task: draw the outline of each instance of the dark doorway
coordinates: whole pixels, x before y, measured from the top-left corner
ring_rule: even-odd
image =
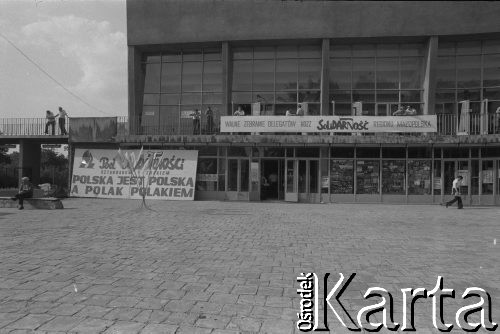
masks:
[[[284,160],[282,159],[265,160],[263,159],[261,163],[261,200],[284,200],[284,189],[283,185],[284,173]]]

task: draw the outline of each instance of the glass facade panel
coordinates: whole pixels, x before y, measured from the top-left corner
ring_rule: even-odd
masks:
[[[315,160],[310,160],[309,163],[309,193],[318,193],[319,173],[319,161]]]
[[[212,92],[222,92],[222,66],[221,62],[211,61],[209,62],[205,62],[203,68],[203,91]]]
[[[358,160],[356,164],[356,183],[357,181],[356,192],[358,194],[379,194],[379,171],[380,165],[379,161],[363,160]]]
[[[330,60],[330,89],[334,90],[335,89],[351,90],[351,58],[335,58]]]
[[[254,60],[253,75],[253,90],[270,91],[274,90],[274,60]]]
[[[145,76],[144,89],[144,93],[159,93],[160,91],[160,74],[161,64],[157,63],[159,64],[153,63],[154,64],[147,63],[149,64],[145,64]]]
[[[183,62],[182,83],[182,92],[193,91],[201,91],[202,79],[202,62]]]
[[[431,195],[431,160],[408,160],[408,195]]]
[[[162,63],[161,82],[161,91],[163,92],[176,93],[180,92],[181,88],[181,75],[182,63]]]
[[[382,194],[405,195],[406,193],[406,160],[384,160],[382,163]]]
[[[456,88],[456,74],[455,57],[438,57],[438,64],[436,72],[436,88]]]
[[[496,86],[500,86],[500,54],[493,54],[489,55],[484,55],[483,60],[483,85],[486,87]]]
[[[479,181],[480,183],[479,176],[479,160],[471,160],[471,168],[470,172],[471,184],[471,195],[479,195]]]
[[[403,57],[400,59],[401,67],[401,89],[423,89],[423,81],[425,68],[424,63],[424,57]]]
[[[399,75],[398,71],[399,63],[399,58],[377,58],[376,66],[377,70],[376,75],[377,85],[377,89],[399,89]]]
[[[433,194],[436,195],[441,195],[443,185],[443,181],[441,169],[441,160],[434,160],[433,180]]]
[[[252,61],[246,60],[236,61],[236,59],[233,63],[232,80],[232,84],[233,90],[238,91],[244,91],[251,90],[252,84]]]
[[[354,89],[375,89],[375,59],[371,58],[353,58],[352,61],[353,65],[352,66],[352,81]]]
[[[297,59],[281,59],[276,61],[276,75],[275,80],[276,90],[297,90],[297,71],[298,63]]]
[[[298,79],[299,89],[319,89],[321,81],[321,59],[299,59],[299,66]]]
[[[457,88],[465,88],[480,87],[481,75],[481,56],[459,56],[456,61],[457,71]]]

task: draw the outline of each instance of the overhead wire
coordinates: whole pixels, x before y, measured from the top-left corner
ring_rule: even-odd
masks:
[[[4,35],[0,32],[0,36],[4,39],[14,48],[21,54],[31,63],[36,67],[43,73],[58,85],[71,95],[89,107],[103,114],[110,115],[109,113],[105,112],[98,108],[94,106],[76,94],[67,88],[44,69],[32,59],[18,47]]]

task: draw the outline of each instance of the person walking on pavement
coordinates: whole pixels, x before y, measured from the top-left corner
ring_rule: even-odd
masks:
[[[18,192],[15,196],[11,198],[14,201],[18,200],[19,201],[19,205],[18,209],[23,211],[24,207],[23,205],[25,197],[26,198],[31,198],[33,195],[33,186],[30,181],[28,177],[22,177],[21,181],[21,185]]]
[[[65,125],[67,116],[68,116],[66,111],[61,107],[59,107],[59,114],[55,116],[59,116],[59,126],[61,133],[61,135],[67,135],[67,130],[66,132]]]
[[[454,204],[452,203],[458,202],[458,209],[463,209],[463,205],[460,192],[460,187],[462,184],[463,177],[461,176],[457,176],[459,177],[455,178],[452,184],[452,194],[454,197],[454,199],[447,202],[446,203],[446,207],[447,207]]]
[[[49,110],[47,110],[46,113],[46,118],[47,122],[45,128],[45,134],[49,134],[48,131],[49,126],[53,127],[52,128],[52,135],[55,135],[55,118],[56,116]]]

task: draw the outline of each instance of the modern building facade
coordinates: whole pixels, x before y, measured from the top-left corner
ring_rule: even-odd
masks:
[[[422,2],[308,1],[189,1],[185,0],[153,1],[127,0],[129,63],[129,133],[118,138],[119,146],[198,150],[198,169],[195,195],[197,199],[256,200],[285,200],[316,203],[337,202],[439,203],[451,194],[451,183],[456,175],[464,176],[463,192],[466,204],[500,205],[500,20],[500,4],[495,2]],[[418,116],[436,116],[436,131],[415,133],[368,133],[220,132],[223,120],[239,109],[254,120],[275,115],[287,120],[286,111],[296,112],[299,105],[304,112],[301,121],[316,116],[371,116],[385,118],[409,110]]]

